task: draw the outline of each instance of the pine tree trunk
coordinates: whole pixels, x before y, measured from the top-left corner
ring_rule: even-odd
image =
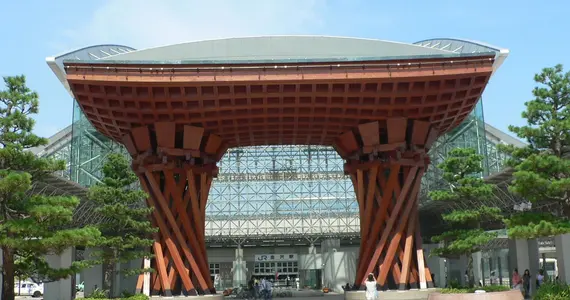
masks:
[[[12,249],[6,247],[2,247],[2,255],[3,259],[2,264],[2,276],[3,280],[2,287],[2,295],[1,300],[14,300],[15,298],[14,289],[15,279],[14,275],[15,271],[14,266],[14,257]]]
[[[108,291],[108,295],[109,299],[111,299],[115,296],[114,293],[114,276],[115,264],[111,262],[107,262],[105,266],[104,267],[104,280],[103,284],[105,292],[106,291]]]
[[[474,287],[475,282],[473,266],[474,265],[473,254],[471,253],[469,254],[468,255],[468,266],[467,264],[468,278],[469,280],[468,285],[470,288]]]

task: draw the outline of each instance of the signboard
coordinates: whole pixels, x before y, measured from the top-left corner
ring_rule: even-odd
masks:
[[[301,180],[340,180],[348,178],[343,172],[312,173],[297,173],[277,172],[275,173],[247,174],[242,173],[238,174],[233,173],[231,174],[218,174],[217,181],[231,182],[236,181],[278,181]]]
[[[298,259],[297,254],[262,254],[258,255],[255,255],[255,262],[265,262],[263,261],[273,262],[278,261],[276,262],[287,261],[297,261]]]

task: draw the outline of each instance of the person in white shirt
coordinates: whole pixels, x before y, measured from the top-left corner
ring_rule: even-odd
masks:
[[[543,270],[539,270],[539,274],[537,276],[537,280],[536,280],[537,285],[537,289],[543,284],[544,280],[544,272]]]
[[[497,275],[496,277],[495,271],[491,271],[490,278],[490,283],[491,285],[495,285],[498,284]]]
[[[261,283],[261,287],[264,299],[271,299],[272,293],[272,283],[264,278]]]
[[[373,272],[368,275],[367,281],[365,282],[366,292],[365,294],[366,300],[375,300],[377,297],[377,292],[378,294],[377,288],[377,284],[376,277],[375,279]]]

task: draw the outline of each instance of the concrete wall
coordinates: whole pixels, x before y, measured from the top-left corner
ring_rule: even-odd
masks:
[[[80,274],[80,280],[84,282],[84,295],[88,296],[96,289],[102,289],[104,280],[103,267],[102,265],[96,265],[90,268],[82,270]],[[136,275],[125,277],[120,273],[115,276],[114,295],[120,295],[124,291],[134,294],[136,291],[136,284],[138,279],[138,275]],[[142,259],[132,260],[130,263],[117,264],[116,270],[124,270],[140,268],[142,267]],[[89,248],[85,250],[84,255],[85,259],[90,259],[91,253],[96,250]]]
[[[343,291],[342,287],[347,283],[354,284],[357,265],[357,261],[358,251],[343,251],[341,252],[336,252],[327,259],[324,263],[323,271],[324,281],[324,286],[332,289],[337,292],[341,292]]]
[[[313,252],[314,253],[301,254],[299,255],[298,262],[298,268],[301,270],[308,270],[321,269],[323,265],[322,259],[322,255],[321,253],[317,253],[317,250],[315,246]]]
[[[424,257],[429,268],[431,273],[435,276],[433,276],[434,283],[436,287],[445,287],[447,278],[446,273],[446,263],[445,259],[437,256],[431,256],[430,254],[432,250],[439,246],[436,244],[423,244],[424,252]]]
[[[80,278],[84,283],[84,294],[89,295],[97,288],[103,288],[103,269],[102,265],[97,265],[90,268],[82,270]],[[90,259],[90,255],[94,250],[89,248],[85,250],[84,255],[85,259]]]
[[[1,249],[0,250],[0,265],[3,265],[3,253]],[[3,276],[1,271],[0,274],[0,282],[3,282]],[[0,286],[0,296],[2,293],[2,288],[3,288],[1,284]]]
[[[131,294],[135,294],[136,290],[136,286],[139,275],[123,276],[123,274],[116,274],[116,295],[121,295],[122,292],[125,291]],[[139,269],[142,267],[143,259],[136,259],[128,263],[124,263],[118,264],[117,269],[125,270],[132,269]]]
[[[74,281],[75,276],[71,276],[70,278],[64,279],[54,282],[44,284],[44,299],[57,300],[70,300],[74,299],[75,293],[75,285]],[[68,248],[59,255],[52,254],[46,255],[46,259],[51,268],[65,268],[70,267],[75,258],[75,248]]]
[[[570,234],[560,235],[555,237],[555,241],[557,257],[558,272],[559,280],[566,283],[570,284]]]

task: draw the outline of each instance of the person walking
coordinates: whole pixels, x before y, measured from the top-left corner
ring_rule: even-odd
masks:
[[[522,291],[522,280],[518,272],[518,270],[516,267],[513,271],[513,273],[511,281],[513,289],[517,289],[521,291]]]
[[[536,283],[537,285],[537,289],[541,287],[540,286],[544,283],[544,270],[541,269],[539,272],[539,275],[538,273]]]
[[[253,276],[252,276],[250,280],[248,282],[248,290],[252,299],[257,299],[257,296],[255,286],[255,280]]]
[[[524,272],[522,279],[523,285],[525,299],[526,298],[530,297],[530,289],[531,275],[529,269],[526,269]]]
[[[369,273],[367,280],[365,283],[366,290],[365,294],[366,300],[373,300],[377,299],[378,294],[377,287],[377,283],[376,278],[375,278],[373,273]]]
[[[263,295],[263,298],[266,300],[271,299],[272,295],[272,283],[264,278],[261,283],[261,287]]]

